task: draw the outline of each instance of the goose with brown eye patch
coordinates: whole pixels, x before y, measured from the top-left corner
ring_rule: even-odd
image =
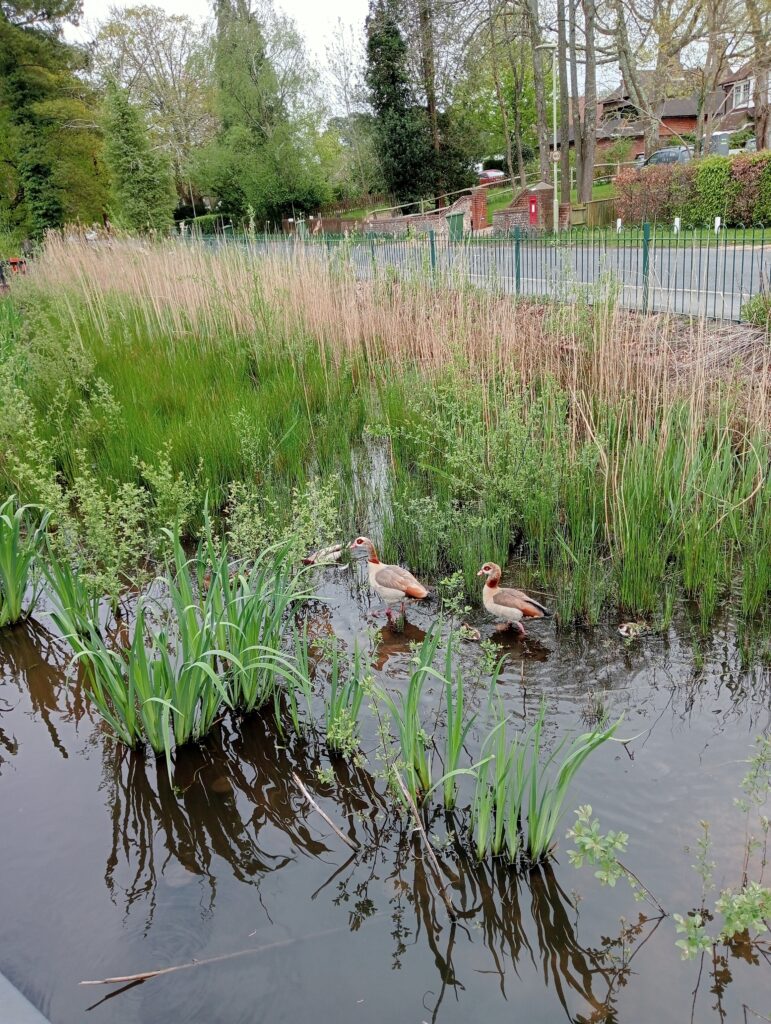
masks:
[[[428,597],[428,590],[407,570],[399,566],[382,564],[377,555],[373,542],[368,537],[357,537],[350,545],[351,551],[366,551],[367,557],[369,587],[386,603],[386,615],[390,625],[392,618],[390,605],[400,603],[403,616],[407,598],[419,600]]]
[[[553,612],[521,590],[500,587],[501,569],[496,563],[486,562],[476,575],[487,577],[483,590],[483,605],[490,614],[504,623],[503,628],[516,627],[521,637],[526,635],[522,622],[522,618],[541,618],[550,616]]]

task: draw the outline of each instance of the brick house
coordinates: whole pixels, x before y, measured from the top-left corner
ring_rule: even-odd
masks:
[[[735,71],[724,76],[720,82],[722,115],[717,126],[717,130],[735,132],[754,125],[754,113],[755,109],[754,98],[755,81],[752,63],[747,62]],[[769,88],[769,98],[771,101],[771,82]]]
[[[597,160],[601,161],[601,153],[622,138],[631,142],[630,160],[645,151],[644,128],[638,111],[633,102],[626,87],[623,83],[597,102]],[[656,114],[661,122],[659,135],[662,146],[682,144],[678,136],[695,134],[697,128],[698,110],[696,93],[665,98]],[[673,90],[687,92],[688,88],[687,77],[673,78]],[[716,91],[710,98],[711,109],[716,110],[723,97],[722,91]],[[573,132],[572,127],[569,136],[569,143],[573,146]],[[583,97],[578,102],[582,105]]]

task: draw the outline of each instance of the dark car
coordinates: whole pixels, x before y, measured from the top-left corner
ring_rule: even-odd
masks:
[[[691,161],[692,157],[692,151],[686,146],[679,146],[675,147],[668,147],[658,150],[642,162],[641,166],[645,167],[666,164],[686,163]]]

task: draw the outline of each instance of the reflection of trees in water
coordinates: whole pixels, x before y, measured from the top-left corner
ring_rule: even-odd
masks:
[[[96,719],[89,707],[80,679],[80,673],[73,679],[68,679],[67,670],[72,656],[65,643],[53,634],[41,623],[32,618],[14,627],[4,630],[0,647],[0,680],[13,682],[20,694],[27,693],[34,713],[44,724],[55,749],[66,759],[70,755],[60,737],[56,722],[64,722],[77,725],[85,718],[94,723]],[[0,730],[0,744],[10,756],[18,753],[18,742]],[[0,703],[0,714],[4,708]]]

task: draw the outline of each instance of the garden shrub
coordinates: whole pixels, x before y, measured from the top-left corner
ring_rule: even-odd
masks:
[[[731,174],[735,188],[731,197],[731,203],[726,215],[728,224],[748,226],[757,222],[756,211],[758,204],[762,175],[768,161],[764,154],[738,157],[732,161]]]
[[[692,226],[712,226],[716,217],[720,217],[725,225],[732,200],[738,189],[738,183],[732,181],[732,162],[730,157],[712,156],[698,161],[695,179],[695,194],[687,209],[686,218]]]
[[[759,164],[763,164],[758,187],[758,191],[753,220],[754,224],[760,224],[771,227],[771,154],[758,154],[755,158]]]
[[[680,216],[684,224],[693,227],[711,227],[716,217],[721,217],[724,226],[736,227],[758,225],[771,226],[771,154],[763,153],[728,157],[714,156],[686,164],[656,165],[641,170],[625,169],[615,178],[617,215],[628,225],[645,221],[671,223],[675,216]]]

